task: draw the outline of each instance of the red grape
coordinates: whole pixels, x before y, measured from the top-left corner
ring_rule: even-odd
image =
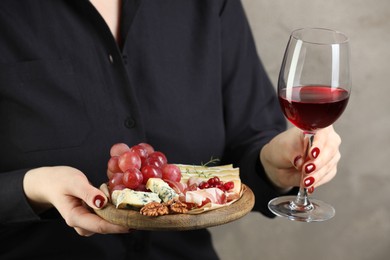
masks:
[[[156,152],[151,153],[148,158],[151,158],[159,160],[161,163],[161,165],[163,165],[167,163],[167,158],[164,153],[158,151],[154,151]]]
[[[112,178],[115,173],[116,172],[111,172],[108,168],[106,172],[106,173],[109,180]]]
[[[116,156],[113,156],[109,159],[107,167],[109,171],[113,172],[111,173],[121,172],[121,168],[120,170],[118,163],[118,158],[120,157]]]
[[[124,173],[123,178],[123,183],[127,188],[132,189],[136,189],[141,183],[142,185],[143,177],[143,176],[140,170],[136,168],[130,168]]]
[[[150,157],[146,158],[143,162],[143,166],[150,165],[157,166],[155,167],[161,168],[163,166],[162,161],[155,157]]]
[[[138,187],[133,190],[140,191],[145,191],[143,192],[147,191],[147,189],[145,185],[146,184],[141,183]]]
[[[138,154],[141,159],[141,161],[143,161],[148,157],[148,153],[146,149],[146,148],[142,147],[144,146],[139,145],[135,145],[130,148],[130,151],[132,151]]]
[[[143,176],[143,184],[146,184],[149,178],[160,178],[162,177],[162,173],[160,169],[160,168],[157,167],[153,165],[147,165],[143,167],[142,167],[141,171]]]
[[[113,191],[118,190],[122,190],[126,188],[126,186],[122,184],[118,184],[120,185],[117,185],[110,189],[111,195]]]
[[[131,168],[135,168],[140,169],[141,167],[141,159],[137,153],[130,151],[128,151],[119,156],[118,161],[118,165],[120,169],[124,172],[129,169]]]
[[[124,143],[116,143],[118,144],[114,144],[111,148],[110,151],[110,155],[113,156],[118,156],[122,155],[122,154],[130,149],[128,145]]]
[[[141,143],[137,144],[145,148],[147,152],[148,155],[152,154],[154,151],[154,149],[150,144],[146,143]]]
[[[118,185],[123,185],[123,173],[115,173],[109,181],[108,184],[110,190],[113,191],[113,188]]]
[[[162,179],[165,180],[169,180],[177,182],[180,182],[181,178],[181,172],[179,167],[173,164],[166,164],[161,167],[162,174]]]

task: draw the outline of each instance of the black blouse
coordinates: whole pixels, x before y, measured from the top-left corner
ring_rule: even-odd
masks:
[[[22,186],[23,177],[28,169],[44,166],[65,165],[76,167],[85,173],[93,185],[97,186],[106,181],[106,170],[110,146],[121,141],[131,145],[146,141],[166,154],[171,163],[199,164],[217,157],[224,163],[232,163],[240,168],[241,180],[252,188],[256,196],[255,210],[271,217],[266,205],[277,193],[267,181],[258,158],[261,147],[285,128],[285,121],[280,111],[273,88],[259,60],[247,21],[240,0],[129,0],[123,2],[121,26],[122,43],[118,45],[101,16],[87,0],[2,0],[0,6],[0,258],[45,259],[126,259],[212,259],[217,258],[211,244],[210,235],[206,229],[187,232],[135,232],[128,235],[95,235],[89,238],[81,237],[67,225],[54,209],[40,215],[35,214],[26,200]]]

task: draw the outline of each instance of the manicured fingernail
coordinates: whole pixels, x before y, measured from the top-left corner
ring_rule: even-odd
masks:
[[[94,205],[98,208],[101,208],[103,205],[105,201],[104,197],[100,195],[99,195],[95,196],[95,197],[93,201]]]
[[[298,161],[302,159],[302,157],[303,156],[299,155],[297,156],[296,156],[293,163],[295,168],[296,167],[298,166]]]
[[[314,186],[310,186],[312,187],[308,188],[307,192],[310,194],[312,194],[313,193],[315,189]]]
[[[317,158],[320,153],[320,149],[316,147],[312,149],[311,154],[313,158]]]
[[[311,177],[307,177],[305,180],[304,178],[304,183],[305,187],[307,187],[311,186],[314,182],[315,181],[314,177],[310,176]]]
[[[311,163],[310,163],[305,166],[305,170],[306,174],[308,174],[314,171],[316,168],[315,164]]]

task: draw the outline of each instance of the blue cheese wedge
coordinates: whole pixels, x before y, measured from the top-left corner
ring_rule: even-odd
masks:
[[[179,195],[164,181],[162,179],[156,178],[151,178],[147,181],[146,186],[146,188],[152,191],[153,193],[158,194],[159,198],[164,202],[169,202],[167,201],[175,199],[174,200],[178,199]]]
[[[156,193],[148,192],[136,191],[129,189],[125,188],[127,189],[120,190],[116,190],[112,193],[111,198],[113,204],[118,208],[140,207],[142,207],[148,203],[151,202],[156,202],[160,203],[161,201],[160,197]]]

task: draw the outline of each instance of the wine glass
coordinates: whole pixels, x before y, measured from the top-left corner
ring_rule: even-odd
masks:
[[[278,82],[278,99],[284,114],[291,123],[302,130],[306,158],[315,134],[318,129],[325,128],[336,121],[346,108],[350,96],[351,86],[349,67],[349,48],[348,37],[340,32],[322,28],[305,28],[292,31],[283,59]],[[332,206],[322,201],[308,198],[308,193],[304,183],[304,174],[302,170],[301,183],[297,196],[288,196],[278,197],[270,201],[268,206],[271,211],[278,216],[286,217],[292,220],[307,222],[328,220],[336,214]]]

